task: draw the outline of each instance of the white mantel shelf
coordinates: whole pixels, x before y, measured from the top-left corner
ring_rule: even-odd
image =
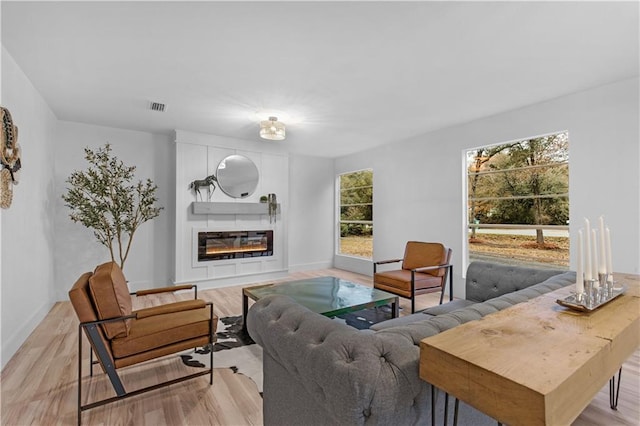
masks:
[[[223,202],[192,202],[192,214],[198,214],[209,215],[216,214],[227,215],[231,214],[240,215],[253,215],[268,214],[268,203],[257,203],[231,202],[227,203]],[[280,204],[277,204],[277,213],[280,213]]]

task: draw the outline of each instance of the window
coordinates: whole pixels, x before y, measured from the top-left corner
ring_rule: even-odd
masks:
[[[340,197],[339,202],[339,241],[338,254],[367,258],[371,259],[373,254],[373,171],[369,169],[343,174],[339,176]]]
[[[569,268],[569,172],[568,133],[559,133],[505,144],[480,147],[466,152],[467,186],[467,208],[468,250],[469,260],[484,260],[502,263]]]

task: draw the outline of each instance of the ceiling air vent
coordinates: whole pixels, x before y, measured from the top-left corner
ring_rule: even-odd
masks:
[[[165,104],[156,102],[151,102],[150,105],[150,109],[153,111],[164,112],[165,108]]]

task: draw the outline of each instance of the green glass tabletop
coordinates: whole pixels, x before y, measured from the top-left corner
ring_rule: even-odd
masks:
[[[253,300],[258,300],[268,295],[277,294],[286,295],[292,298],[298,303],[317,313],[331,317],[372,307],[397,302],[397,296],[374,288],[354,283],[335,277],[321,277],[310,279],[243,288],[243,294]]]

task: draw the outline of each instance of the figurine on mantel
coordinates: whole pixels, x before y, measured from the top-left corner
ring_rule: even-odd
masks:
[[[195,193],[196,197],[196,201],[198,201],[198,195],[200,195],[200,199],[202,202],[202,195],[199,188],[207,187],[208,191],[208,200],[210,200],[212,195],[216,188],[215,182],[217,182],[217,179],[215,175],[210,175],[203,179],[199,180],[195,180],[189,184],[189,189],[193,189]]]

